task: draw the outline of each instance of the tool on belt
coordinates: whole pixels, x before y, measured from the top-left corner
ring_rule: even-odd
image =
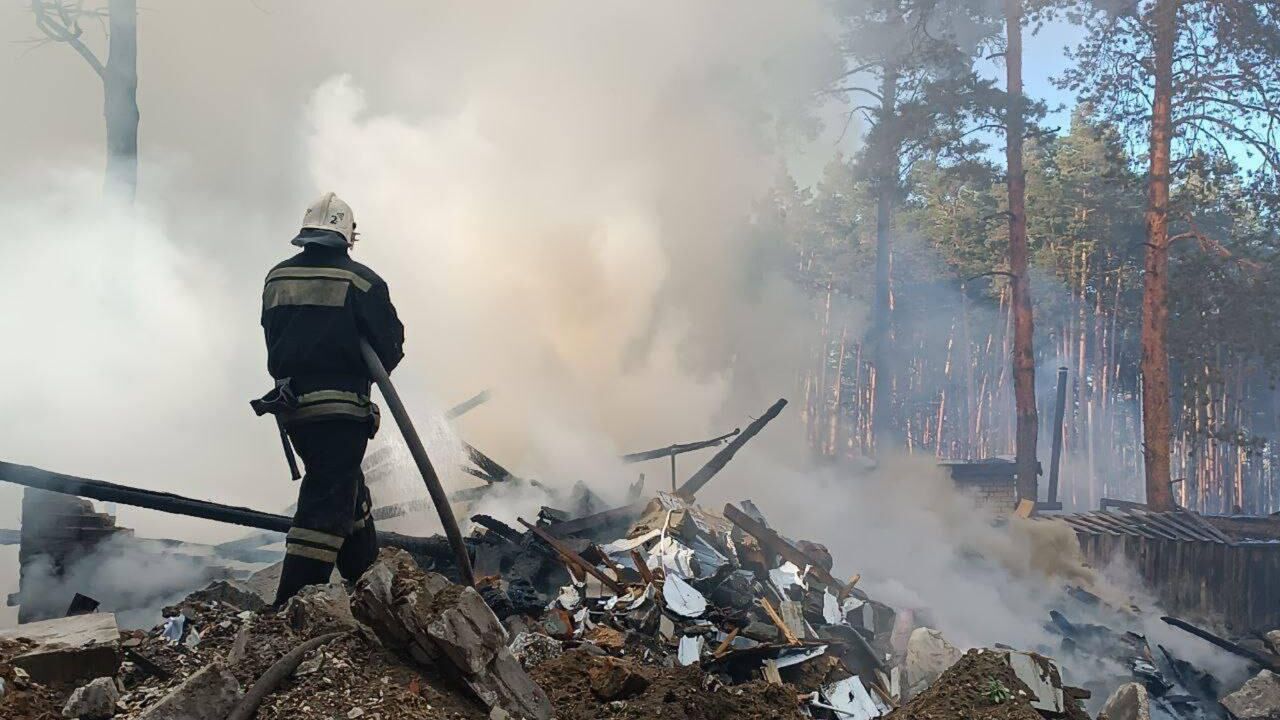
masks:
[[[276,421],[285,455],[293,482],[299,480],[302,476],[299,470],[295,453],[284,425],[283,415],[298,409],[298,400],[290,385],[291,378],[285,378],[278,381],[273,389],[260,398],[249,401],[256,415],[261,416],[267,414],[273,415]]]

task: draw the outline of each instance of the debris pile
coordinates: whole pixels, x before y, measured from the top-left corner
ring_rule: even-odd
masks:
[[[749,500],[710,512],[679,493],[660,493],[649,502],[577,517],[549,507],[518,529],[489,516],[475,516],[467,546],[477,578],[474,588],[455,584],[450,553],[386,548],[357,584],[310,586],[281,609],[266,608],[267,577],[217,581],[165,609],[152,630],[119,630],[111,613],[92,613],[27,624],[0,634],[0,717],[11,719],[229,720],[303,718],[505,718],[534,720],[604,718],[820,718],[830,720],[1088,719],[1082,703],[1093,696],[1111,720],[1184,717],[1269,719],[1280,709],[1280,683],[1265,664],[1273,655],[1255,654],[1264,671],[1235,693],[1141,635],[1068,619],[1088,605],[1092,621],[1105,603],[1080,588],[1045,624],[1059,638],[1058,647],[958,649],[925,623],[928,614],[890,608],[858,588],[859,577],[837,578],[831,553],[817,542],[787,537]],[[1055,656],[1071,667],[1118,667],[1113,677],[1072,688]]]

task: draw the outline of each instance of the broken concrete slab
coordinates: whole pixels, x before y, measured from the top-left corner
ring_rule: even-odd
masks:
[[[343,584],[332,584],[325,585],[314,585],[305,587],[289,600],[284,609],[284,615],[293,629],[307,636],[328,632],[354,629],[358,624],[353,615],[349,596]]]
[[[940,631],[930,628],[922,627],[914,630],[908,638],[906,654],[906,674],[907,680],[906,697],[910,699],[934,682],[948,669],[961,659],[963,653],[945,639]]]
[[[1268,670],[1262,670],[1259,674],[1248,681],[1237,691],[1221,699],[1220,703],[1238,720],[1280,720],[1280,676]]]
[[[1056,661],[1042,656],[1021,652],[1011,651],[1007,653],[1008,662],[1017,677],[1026,685],[1033,695],[1031,702],[1032,707],[1040,712],[1055,715],[1063,713],[1065,709],[1065,700],[1061,677],[1061,671]]]
[[[1150,707],[1150,698],[1146,687],[1139,683],[1131,682],[1120,686],[1110,695],[1099,716],[1099,720],[1151,720]]]
[[[1265,641],[1269,647],[1271,652],[1280,656],[1280,629],[1267,632],[1264,636]]]
[[[223,720],[232,711],[243,695],[239,682],[222,664],[215,662],[196,672],[175,688],[161,700],[143,713],[137,720]]]
[[[28,623],[0,632],[0,639],[27,639],[37,644],[35,648],[13,659],[13,664],[29,673],[33,680],[40,683],[73,682],[114,675],[120,665],[119,632],[113,613],[96,613]]]
[[[454,584],[438,574],[423,572],[409,555],[402,550],[386,549],[358,583],[353,609],[357,618],[371,627],[388,647],[407,654],[421,663],[452,669],[488,708],[500,707],[514,716],[540,720],[549,720],[553,711],[547,695],[529,676],[508,648],[506,630],[475,589]]]
[[[120,697],[120,692],[113,677],[100,677],[87,684],[76,689],[69,697],[62,710],[63,717],[84,720],[104,720],[115,715],[116,703]]]

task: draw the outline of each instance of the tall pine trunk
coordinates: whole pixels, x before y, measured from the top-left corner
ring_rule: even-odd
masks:
[[[892,65],[887,65],[883,73],[881,95],[882,105],[878,121],[881,145],[877,161],[876,202],[877,206],[875,282],[870,344],[872,352],[872,363],[875,370],[875,395],[873,403],[873,440],[878,450],[892,436],[890,395],[892,391],[889,350],[890,328],[891,231],[894,198],[898,177],[898,135],[896,112],[898,72]]]
[[[1143,447],[1147,505],[1154,510],[1170,510],[1174,508],[1170,471],[1170,449],[1172,429],[1169,360],[1167,349],[1169,237],[1168,221],[1172,128],[1173,58],[1177,35],[1177,0],[1159,0],[1152,12],[1155,28],[1154,53],[1154,77],[1155,83],[1150,146],[1149,201],[1146,216],[1148,236],[1145,261],[1145,279],[1142,312],[1141,364],[1143,426]]]
[[[138,136],[139,114],[136,97],[137,83],[137,17],[136,0],[109,0],[109,44],[104,76],[104,112],[106,131],[107,157],[106,179],[108,187],[130,202],[135,198],[138,175]]]
[[[1033,347],[1033,322],[1028,265],[1028,250],[1025,208],[1025,174],[1023,164],[1023,137],[1024,133],[1022,71],[1022,0],[1007,0],[1007,41],[1006,56],[1007,78],[1007,147],[1009,234],[1009,262],[1012,275],[1012,294],[1011,303],[1014,329],[1013,372],[1016,416],[1015,449],[1018,480],[1017,487],[1019,498],[1035,501],[1037,497],[1037,449],[1038,423],[1035,389],[1035,365]]]

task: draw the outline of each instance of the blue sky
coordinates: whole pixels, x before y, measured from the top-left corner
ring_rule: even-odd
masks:
[[[1051,80],[1069,67],[1070,63],[1064,52],[1065,47],[1074,47],[1083,38],[1083,30],[1078,26],[1061,21],[1048,24],[1036,35],[1027,34],[1024,38],[1024,89],[1027,96],[1045,101],[1051,111],[1044,121],[1046,126],[1059,128],[1064,133],[1068,127],[1075,100],[1071,95],[1054,87]],[[788,165],[800,186],[810,186],[821,178],[822,169],[836,152],[848,155],[858,147],[861,129],[856,123],[841,137],[846,109],[840,102],[830,102],[817,110],[824,125],[823,133],[813,141],[792,149],[788,154]],[[982,71],[1004,85],[1005,70],[1002,60],[993,60],[982,64]],[[991,139],[998,154],[1002,152],[1003,140],[994,134]]]

